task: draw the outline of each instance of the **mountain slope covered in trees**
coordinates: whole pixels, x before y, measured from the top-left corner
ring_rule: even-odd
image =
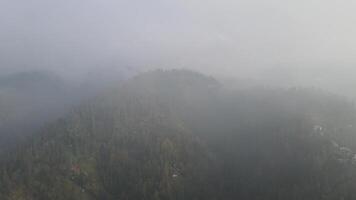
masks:
[[[318,91],[293,89],[289,90],[249,89],[234,91],[226,90],[218,81],[195,72],[180,70],[148,72],[131,79],[121,86],[113,89],[101,96],[84,102],[61,119],[48,125],[0,161],[0,199],[11,200],[27,199],[44,200],[50,199],[59,200],[81,199],[90,200],[138,199],[157,200],[199,199],[204,200],[232,199],[273,200],[279,199],[312,200],[324,199],[329,200],[351,200],[356,198],[354,190],[356,183],[356,163],[353,142],[355,138],[355,113],[353,105],[335,96]]]

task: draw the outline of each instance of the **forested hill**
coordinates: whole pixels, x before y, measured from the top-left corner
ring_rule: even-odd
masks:
[[[38,133],[30,137],[28,141],[9,154],[0,163],[0,199],[9,200],[78,200],[112,200],[116,199],[131,200],[216,200],[220,199],[279,200],[291,199],[298,200],[355,200],[356,196],[354,189],[356,185],[355,134],[356,128],[355,111],[353,105],[335,96],[318,91],[293,89],[289,90],[253,89],[234,91],[227,90],[214,79],[195,72],[180,70],[148,72],[135,77],[104,95],[84,102],[61,119],[51,123]]]

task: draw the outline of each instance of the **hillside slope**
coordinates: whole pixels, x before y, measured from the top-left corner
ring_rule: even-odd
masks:
[[[7,159],[0,164],[0,199],[10,200],[27,199],[45,200],[96,199],[145,199],[150,200],[197,199],[208,200],[227,199],[273,200],[280,199],[316,200],[320,199],[335,200],[339,199],[350,200],[356,198],[356,194],[353,189],[356,185],[355,153],[339,144],[348,140],[343,137],[336,136],[337,127],[343,127],[342,121],[337,123],[325,113],[353,107],[333,97],[310,94],[306,91],[253,90],[243,91],[227,91],[214,79],[194,72],[174,70],[148,72],[132,79],[122,86],[104,95],[83,103],[62,119],[50,124],[26,143],[10,154]],[[348,114],[342,113],[347,120],[346,125],[354,122]],[[328,102],[326,106],[314,107],[322,102]]]

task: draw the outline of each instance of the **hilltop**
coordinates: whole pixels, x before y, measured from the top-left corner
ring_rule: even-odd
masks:
[[[27,199],[45,200],[96,199],[145,199],[149,200],[198,199],[210,200],[223,199],[246,199],[255,200],[296,199],[305,200],[328,199],[356,199],[354,192],[356,171],[354,147],[348,146],[348,141],[356,137],[352,134],[355,121],[353,105],[335,96],[318,91],[293,89],[289,90],[252,89],[232,91],[224,89],[216,79],[195,72],[183,70],[159,70],[141,74],[104,94],[83,102],[62,118],[49,124],[10,154],[0,165],[0,199],[10,200]],[[334,121],[335,118],[348,120]]]

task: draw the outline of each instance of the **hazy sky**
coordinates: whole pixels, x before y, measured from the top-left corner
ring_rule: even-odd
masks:
[[[315,68],[317,72],[326,71],[333,73],[341,68],[350,73],[356,63],[356,2],[351,0],[184,0],[33,0],[0,0],[0,69],[5,70],[41,68],[77,73],[91,68],[110,67],[161,68],[190,68],[206,72],[232,76],[238,76],[259,73],[275,73],[307,71]]]

